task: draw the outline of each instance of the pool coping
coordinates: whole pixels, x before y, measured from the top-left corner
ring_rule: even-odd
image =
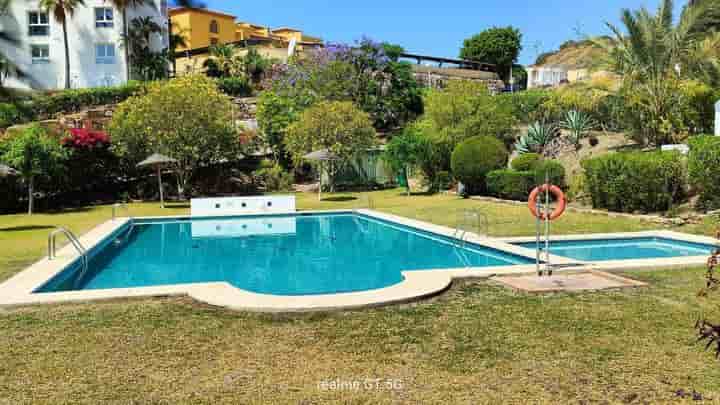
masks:
[[[667,269],[673,269],[703,266],[707,263],[708,255],[692,256],[645,259],[632,259],[597,261],[588,261],[582,262],[591,269],[605,271],[619,271],[635,269],[639,270],[660,268]],[[683,242],[697,243],[716,246],[720,247],[720,241],[712,237],[689,234],[666,230],[624,232],[612,233],[599,233],[572,235],[557,235],[551,236],[551,241],[577,241],[599,239],[621,239],[632,238],[655,237],[675,240]],[[506,243],[521,243],[536,241],[535,237],[503,237],[498,239]]]
[[[403,281],[387,287],[371,290],[345,293],[295,296],[260,294],[237,288],[226,282],[197,283],[142,287],[34,293],[42,286],[79,258],[71,245],[67,245],[58,251],[56,257],[50,261],[46,256],[0,284],[0,307],[39,304],[49,304],[130,298],[168,296],[188,296],[207,304],[240,310],[263,312],[293,312],[353,309],[379,306],[412,301],[438,294],[448,289],[454,279],[473,278],[487,278],[497,275],[530,273],[536,270],[535,264],[485,267],[403,271]],[[309,214],[356,213],[444,236],[453,238],[455,230],[451,228],[366,209],[356,210],[320,210],[295,212],[296,215]],[[182,218],[197,218],[204,219],[216,217],[191,217],[184,216],[150,216],[130,218],[118,218],[104,222],[78,238],[91,251],[125,226],[132,220],[144,220]],[[468,242],[527,258],[534,259],[534,251],[505,243],[496,239],[467,233],[464,239]],[[287,215],[283,214],[247,215],[252,217]],[[573,262],[560,257],[555,257],[558,262]],[[227,219],[233,217],[218,217]]]
[[[292,312],[325,311],[366,308],[414,301],[441,293],[448,289],[455,279],[486,279],[494,276],[527,274],[536,272],[536,264],[484,267],[402,271],[403,281],[387,287],[371,290],[345,293],[295,296],[260,294],[237,288],[226,282],[217,282],[140,287],[39,293],[33,293],[79,258],[70,244],[58,250],[56,259],[49,260],[46,256],[0,284],[0,307],[39,304],[51,304],[141,297],[186,296],[207,304],[238,310],[261,312]],[[551,254],[550,263],[560,266],[555,271],[602,270],[608,271],[632,269],[690,267],[705,264],[706,256],[597,262],[583,262]],[[326,210],[298,211],[294,215],[350,214],[355,213],[447,237],[455,238],[456,229],[368,209],[351,210]],[[80,241],[91,251],[133,220],[144,220],[182,218],[210,218],[227,219],[244,216],[222,217],[193,217],[184,216],[150,216],[109,220],[97,226],[81,236]],[[636,232],[555,236],[552,240],[606,239],[636,237],[661,237],[699,243],[717,245],[718,241],[712,238],[667,231]],[[468,232],[463,236],[466,242],[535,260],[535,251],[510,243],[533,241],[535,237],[495,238]],[[289,214],[283,213],[246,216],[280,216]]]

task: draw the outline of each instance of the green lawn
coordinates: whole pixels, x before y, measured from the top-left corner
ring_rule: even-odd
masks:
[[[648,288],[577,295],[526,296],[482,282],[458,282],[451,291],[435,299],[408,305],[344,313],[274,316],[234,312],[201,305],[185,298],[142,300],[0,309],[0,403],[96,403],[101,401],[171,403],[420,403],[573,403],[606,402],[649,403],[687,401],[676,394],[695,390],[705,398],[720,402],[720,365],[694,341],[692,326],[700,311],[717,311],[717,306],[699,301],[694,294],[703,284],[702,268],[677,271],[629,272],[630,276],[649,282]],[[80,234],[110,217],[110,207],[96,207],[54,214],[0,216],[0,279],[5,279],[43,255],[50,225],[66,225]],[[489,216],[492,235],[531,235],[535,226],[525,208],[458,199],[452,196],[401,196],[398,190],[371,193],[376,209],[453,226],[459,209],[480,208]],[[557,233],[598,232],[649,229],[657,226],[629,220],[569,213],[553,226]],[[367,206],[367,196],[346,194],[331,197],[337,201],[318,202],[312,194],[297,195],[300,209],[353,208]],[[361,382],[374,378],[396,380],[395,389],[375,389],[360,385],[359,389],[323,390],[322,381]],[[186,205],[160,211],[155,203],[132,204],[132,216],[187,213]],[[685,229],[696,232],[709,232],[710,224]]]

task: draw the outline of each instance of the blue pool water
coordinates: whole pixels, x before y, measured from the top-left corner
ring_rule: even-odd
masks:
[[[554,241],[550,243],[550,252],[555,255],[562,256],[583,261],[599,261],[633,259],[667,258],[689,256],[708,256],[716,247],[708,245],[665,238],[649,237],[639,238],[609,239],[578,240],[572,241]],[[515,244],[530,249],[535,249],[535,242]]]
[[[82,275],[77,264],[48,282],[38,292],[134,287],[225,281],[239,288],[259,293],[282,295],[299,295],[361,291],[389,286],[402,281],[401,271],[450,268],[495,266],[532,263],[529,259],[480,246],[468,245],[463,249],[454,247],[449,238],[356,214],[344,213],[328,215],[297,215],[210,219],[190,219],[145,223],[137,221],[98,250],[90,260],[89,271]]]

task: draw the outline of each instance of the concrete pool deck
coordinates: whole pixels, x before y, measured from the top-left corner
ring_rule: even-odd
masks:
[[[365,308],[413,301],[441,293],[450,287],[453,280],[470,278],[485,279],[500,275],[517,275],[535,273],[536,264],[487,267],[473,267],[402,272],[403,281],[388,287],[371,290],[347,293],[293,296],[259,294],[237,288],[226,282],[218,282],[127,288],[121,288],[40,293],[33,292],[80,258],[69,244],[59,250],[56,258],[51,260],[45,257],[9,279],[0,285],[0,306],[65,303],[138,297],[179,296],[188,296],[207,304],[239,310],[266,312],[287,312],[320,311]],[[706,256],[700,262],[698,257],[666,259],[624,260],[616,262],[588,263],[551,255],[551,264],[560,266],[554,272],[575,271],[582,269],[622,270],[649,267],[689,267],[704,263]],[[456,231],[451,228],[375,211],[362,209],[358,210],[304,211],[300,214],[347,213],[356,213],[448,237],[453,238]],[[535,250],[509,244],[535,238],[493,238],[467,233],[464,238],[466,242],[535,260]],[[79,238],[90,253],[125,228],[131,218],[119,218],[101,224]],[[657,236],[670,237],[666,231],[651,232],[574,236],[578,239],[601,237]],[[712,239],[672,232],[672,238],[705,243]],[[184,217],[142,217],[137,220],[170,220]]]

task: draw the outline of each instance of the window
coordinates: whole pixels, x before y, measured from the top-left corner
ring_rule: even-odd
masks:
[[[112,44],[96,44],[96,64],[115,64],[115,46]]]
[[[95,8],[95,19],[97,28],[110,28],[114,26],[114,20],[113,9],[108,7],[102,7],[100,8]]]
[[[45,44],[42,45],[36,44],[31,46],[31,58],[33,64],[45,63],[49,63],[49,45]]]
[[[219,28],[218,24],[216,20],[211,20],[210,25],[210,32],[213,33],[218,34],[219,32]]]
[[[45,36],[49,35],[49,20],[47,12],[32,11],[28,13],[28,18],[29,36]]]

